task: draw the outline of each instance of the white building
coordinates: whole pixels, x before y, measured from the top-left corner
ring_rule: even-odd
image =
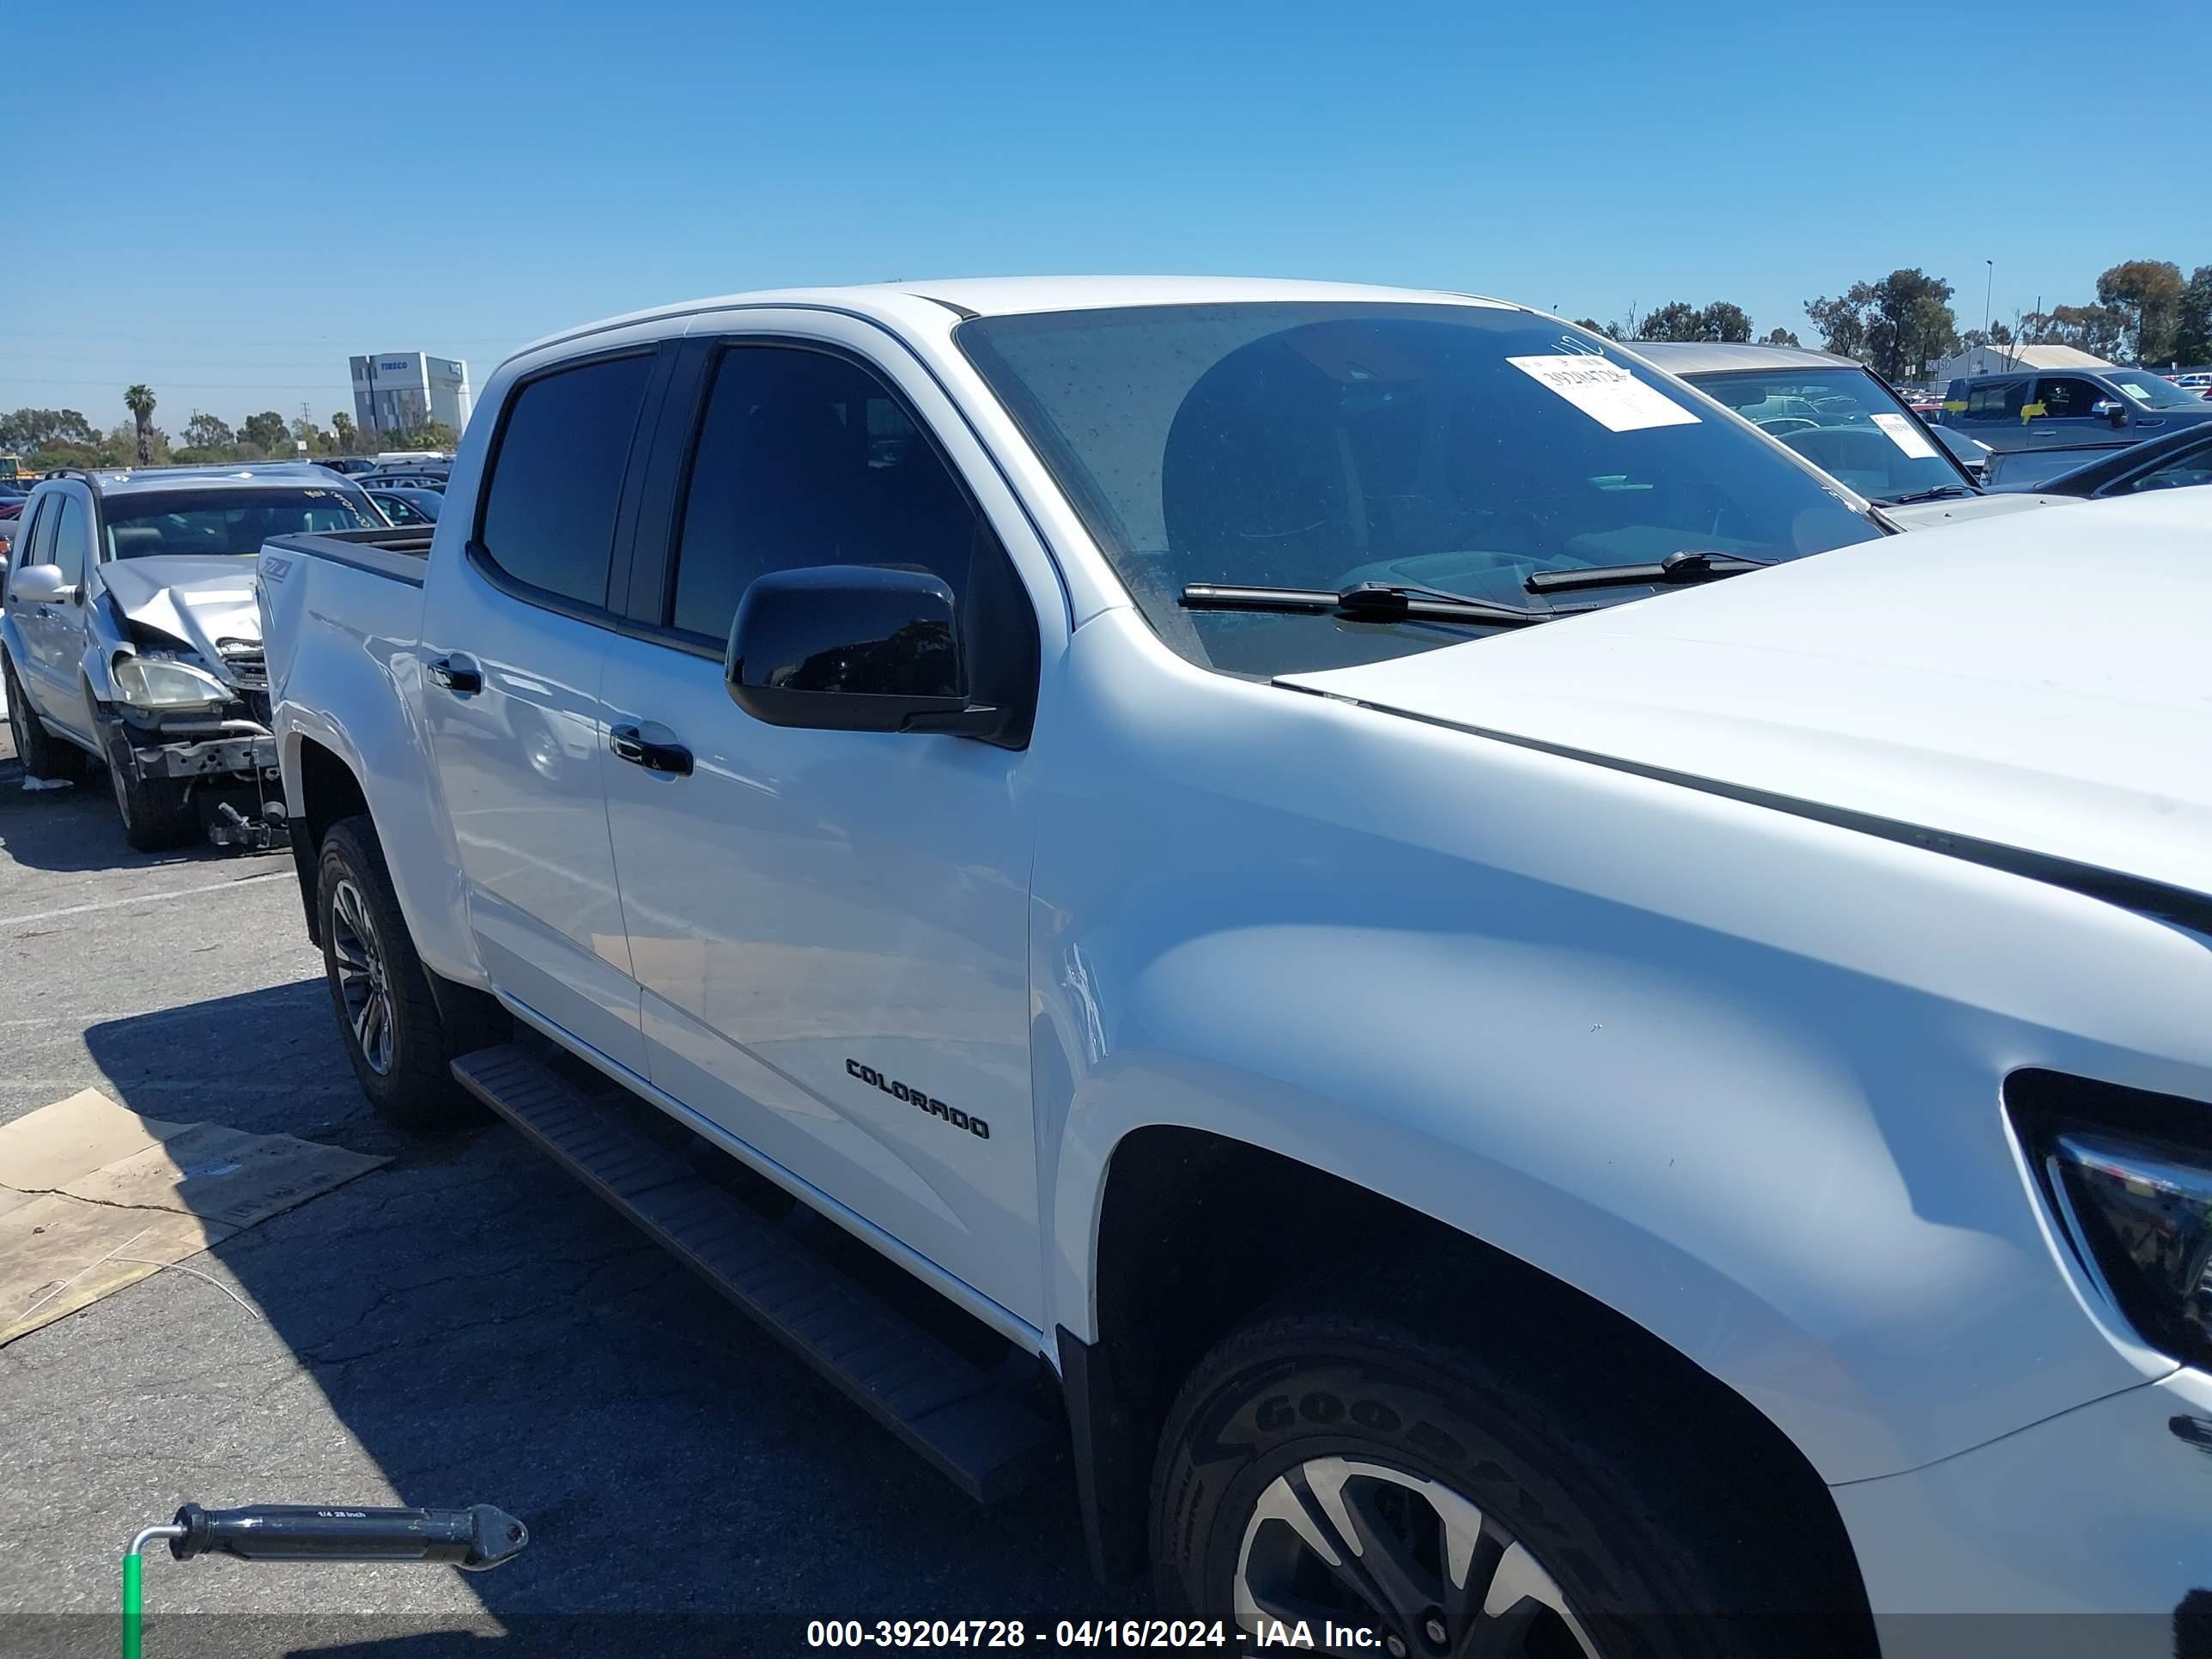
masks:
[[[356,423],[363,433],[394,434],[416,428],[434,419],[459,434],[465,428],[472,404],[465,362],[433,356],[419,352],[396,352],[350,358]]]
[[[2094,369],[2113,367],[2107,362],[2075,348],[2057,344],[1979,346],[1965,349],[1942,361],[1932,369],[1932,382],[1939,390],[1951,379],[2023,370]]]

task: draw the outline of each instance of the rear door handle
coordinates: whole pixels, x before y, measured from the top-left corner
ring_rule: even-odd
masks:
[[[675,775],[690,775],[694,769],[691,751],[679,744],[648,739],[638,726],[625,724],[613,726],[610,732],[610,747],[617,758],[654,772]]]
[[[464,659],[445,657],[430,660],[425,665],[426,678],[434,684],[457,695],[469,695],[479,692],[483,688],[481,671]]]

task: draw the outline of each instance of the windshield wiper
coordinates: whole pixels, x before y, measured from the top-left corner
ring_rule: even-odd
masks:
[[[1201,611],[1242,611],[1338,616],[1351,621],[1386,623],[1414,621],[1439,621],[1503,626],[1520,626],[1548,621],[1568,612],[1531,611],[1418,586],[1369,581],[1334,590],[1190,583],[1182,590],[1181,603],[1185,609]]]
[[[1885,506],[1900,506],[1954,497],[1972,496],[1981,493],[1966,485],[1952,483],[1892,497],[1877,498],[1879,504]]]
[[[1656,562],[1601,566],[1581,569],[1538,571],[1528,576],[1522,586],[1531,593],[1543,593],[1639,585],[1667,586],[1700,583],[1767,567],[1772,562],[1717,553],[1687,550],[1678,551]]]

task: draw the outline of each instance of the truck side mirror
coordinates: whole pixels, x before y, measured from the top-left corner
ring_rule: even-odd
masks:
[[[17,569],[7,587],[7,598],[11,604],[72,602],[76,597],[75,587],[66,580],[64,571],[57,565],[32,565]]]
[[[970,703],[954,593],[940,578],[913,567],[830,565],[768,573],[749,584],[737,608],[725,660],[725,678],[731,698],[744,712],[769,725],[824,730],[939,732],[989,738],[1004,721],[1002,710]]]
[[[2124,426],[2128,422],[2125,405],[2117,400],[2101,399],[2092,404],[2091,414],[2106,417],[2115,429]]]

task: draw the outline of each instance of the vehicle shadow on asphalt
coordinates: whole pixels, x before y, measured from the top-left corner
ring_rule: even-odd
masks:
[[[284,1132],[390,1156],[393,1163],[229,1240],[210,1252],[267,1322],[266,1338],[212,1291],[198,1352],[166,1356],[169,1366],[219,1379],[195,1403],[209,1413],[252,1412],[243,1432],[228,1431],[221,1486],[207,1483],[207,1464],[181,1463],[173,1502],[391,1502],[428,1506],[491,1502],[526,1520],[533,1540],[518,1559],[466,1583],[483,1614],[172,1616],[149,1654],[321,1652],[404,1659],[444,1652],[592,1655],[801,1650],[810,1619],[1026,1619],[1033,1633],[1058,1618],[1142,1613],[1148,1600],[1138,1587],[1099,1588],[1090,1579],[1066,1468],[998,1510],[978,1509],[798,1361],[507,1128],[488,1120],[430,1138],[398,1134],[359,1105],[319,979],[92,1024],[85,1043],[127,1106],[148,1116],[212,1119],[252,1133]],[[282,1448],[329,1429],[326,1415],[374,1462],[392,1494],[294,1490]],[[363,1584],[420,1606],[387,1570],[242,1567],[223,1561],[159,1568],[165,1579],[235,1571],[295,1575],[281,1606],[374,1606]],[[175,1091],[137,1087],[185,1073],[205,1081],[187,1110]],[[271,1440],[269,1480],[253,1476],[255,1420]],[[339,1573],[327,1595],[295,1576]],[[121,1444],[161,1445],[158,1417],[139,1438]]]
[[[255,865],[255,855],[200,841],[179,848],[153,854],[137,852],[127,843],[105,773],[94,769],[86,779],[61,790],[25,790],[23,769],[14,759],[0,757],[0,846],[13,862],[27,869],[65,873],[205,863]]]

